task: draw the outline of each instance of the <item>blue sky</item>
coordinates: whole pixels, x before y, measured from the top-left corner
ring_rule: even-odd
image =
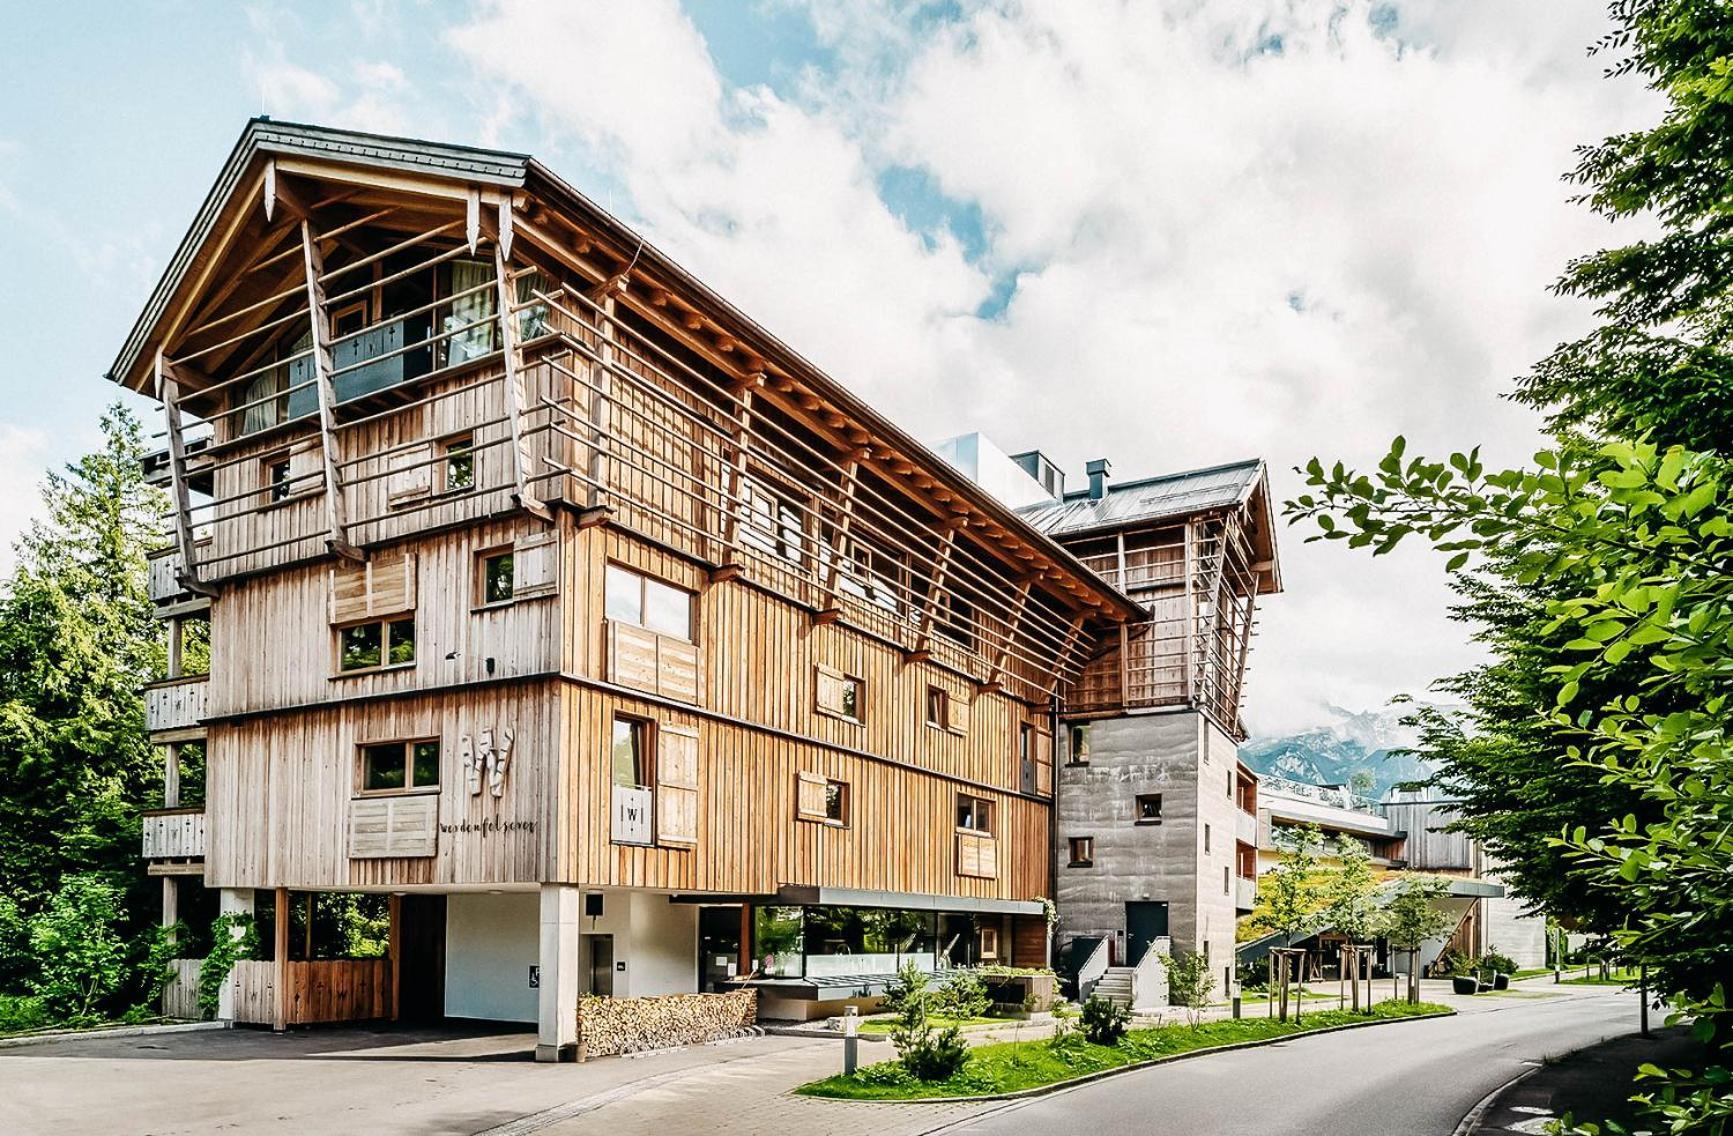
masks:
[[[1566,258],[1608,239],[1607,229],[1565,201],[1572,145],[1647,121],[1654,101],[1634,84],[1607,81],[1583,48],[1605,29],[1597,0],[1313,3],[1249,0],[1130,4],[709,0],[553,4],[514,0],[218,4],[148,0],[130,4],[12,5],[0,125],[0,250],[10,264],[0,334],[31,349],[0,361],[0,540],[25,523],[41,471],[88,446],[99,409],[117,393],[100,377],[247,117],[254,113],[532,151],[921,437],[984,429],[1010,450],[1038,446],[1072,469],[1105,454],[1126,478],[1262,454],[1290,492],[1288,468],[1316,452],[1366,462],[1398,431],[1429,450],[1484,442],[1494,459],[1521,460],[1536,435],[1534,418],[1498,398],[1514,375],[1583,323],[1585,313],[1545,292]],[[1377,567],[1290,539],[1283,549],[1289,592],[1265,608],[1251,690],[1253,727],[1293,729],[1327,701],[1366,709],[1470,660],[1434,562],[1416,554]]]

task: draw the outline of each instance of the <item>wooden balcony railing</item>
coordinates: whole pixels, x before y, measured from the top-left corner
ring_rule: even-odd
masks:
[[[174,731],[194,731],[200,728],[201,721],[206,716],[209,679],[209,675],[197,675],[161,681],[145,688],[147,729],[153,736]]]
[[[141,857],[151,860],[201,860],[205,855],[206,832],[205,814],[202,807],[147,810],[141,814]]]

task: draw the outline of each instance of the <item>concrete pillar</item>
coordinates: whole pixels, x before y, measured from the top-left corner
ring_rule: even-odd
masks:
[[[579,952],[581,925],[581,889],[573,885],[543,884],[540,890],[539,1003],[536,1060],[541,1062],[572,1061],[576,1059],[577,1043],[576,1009],[579,989]]]
[[[219,890],[219,914],[237,914],[254,915],[254,890],[249,888],[241,889],[224,888]],[[234,1021],[235,1014],[233,982],[225,983],[219,994],[217,1019]]]

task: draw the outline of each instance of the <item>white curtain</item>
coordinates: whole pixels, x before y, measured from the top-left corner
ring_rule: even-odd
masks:
[[[451,266],[451,294],[456,297],[452,302],[442,330],[449,331],[492,317],[496,310],[496,288],[480,286],[491,282],[494,277],[492,265],[481,261],[455,260]],[[452,335],[448,341],[447,354],[448,365],[454,365],[496,351],[496,325],[487,322]]]

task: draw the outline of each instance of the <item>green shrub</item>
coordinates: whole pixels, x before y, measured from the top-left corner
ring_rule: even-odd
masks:
[[[993,1003],[985,985],[979,977],[969,972],[962,972],[951,976],[935,994],[933,1012],[962,1021],[985,1016],[992,1007]]]
[[[1085,1040],[1079,1025],[1080,1011],[1067,1003],[1060,1003],[1054,1007],[1054,1031],[1048,1042],[1050,1049],[1068,1064],[1082,1056],[1085,1050]]]
[[[121,918],[118,890],[94,876],[69,874],[45,906],[28,920],[29,945],[38,965],[38,972],[29,985],[57,1020],[76,1022],[91,1019],[101,1002],[120,988],[127,975],[126,946],[115,929]]]
[[[968,1059],[968,1048],[956,1026],[936,1030],[930,1022],[940,1000],[927,975],[917,970],[912,963],[900,968],[886,1001],[895,1000],[898,1018],[891,1036],[903,1066],[910,1075],[923,1082],[946,1080],[962,1070]]]
[[[930,976],[918,968],[912,960],[903,963],[894,976],[887,984],[881,1003],[882,1010],[900,1015],[912,999],[926,996],[930,986]]]
[[[1170,1004],[1184,1008],[1189,1021],[1194,1027],[1200,1022],[1203,1012],[1209,1004],[1215,981],[1209,960],[1200,952],[1189,952],[1165,960],[1168,978]]]
[[[1517,972],[1518,968],[1514,960],[1492,948],[1480,960],[1483,968],[1495,974],[1513,975]]]
[[[14,995],[0,994],[0,1034],[22,1032],[45,1028],[51,1024],[50,1013],[41,998],[28,995]]]
[[[1129,1024],[1130,1012],[1129,1008],[1092,994],[1082,1006],[1081,1021],[1083,1034],[1090,1043],[1098,1045],[1116,1045],[1125,1034]]]
[[[200,967],[197,983],[197,1001],[202,1017],[208,1020],[216,1018],[220,1003],[220,996],[236,961],[253,957],[259,945],[258,929],[252,916],[242,912],[229,912],[218,916],[213,922],[211,947]]]

